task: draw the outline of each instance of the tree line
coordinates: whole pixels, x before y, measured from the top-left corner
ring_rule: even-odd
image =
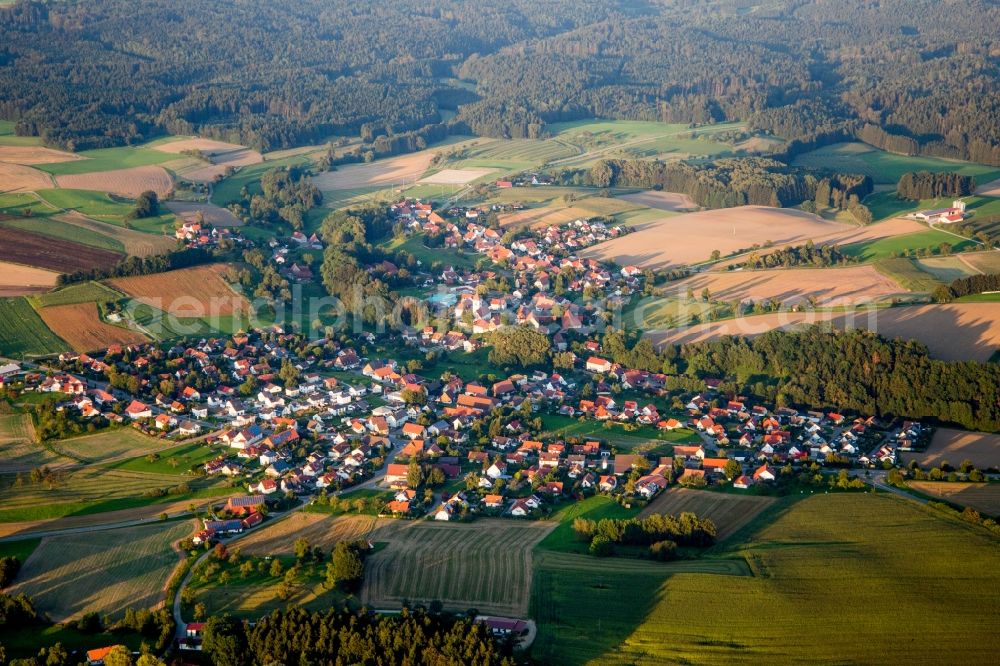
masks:
[[[77,271],[71,274],[61,274],[57,279],[57,284],[64,285],[94,280],[100,280],[112,278],[146,275],[195,266],[219,261],[220,257],[215,252],[201,248],[187,248],[169,254],[144,257],[130,256],[111,267]]]
[[[936,290],[934,295],[937,302],[950,302],[961,297],[989,292],[1000,292],[1000,274],[979,274],[956,279],[947,285],[943,285]]]
[[[897,185],[897,196],[902,199],[917,200],[932,199],[946,197],[961,197],[973,194],[976,188],[976,180],[974,176],[950,172],[935,173],[926,171],[904,173],[900,178]]]
[[[325,665],[395,663],[438,665],[449,663],[480,664],[484,666],[513,664],[509,646],[502,646],[493,639],[486,627],[467,618],[454,620],[419,609],[404,609],[400,615],[379,615],[362,611],[330,610],[322,612],[311,612],[301,608],[290,608],[284,611],[275,611],[250,626],[227,615],[210,617],[204,629],[203,650],[215,666],[244,666],[286,663]]]
[[[826,245],[816,246],[812,241],[808,241],[805,245],[786,247],[764,254],[752,252],[744,262],[728,267],[732,270],[738,267],[751,270],[784,267],[802,266],[827,267],[858,262],[857,258],[844,253],[838,245]]]
[[[593,555],[611,555],[614,545],[653,547],[650,553],[660,559],[672,559],[677,546],[706,547],[715,543],[717,526],[708,518],[699,518],[695,513],[683,512],[678,516],[654,513],[644,518],[594,520],[583,518],[574,519],[572,526],[578,538],[588,543]]]

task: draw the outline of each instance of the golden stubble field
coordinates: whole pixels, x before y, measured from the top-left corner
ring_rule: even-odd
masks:
[[[702,518],[712,519],[717,529],[717,538],[720,542],[732,535],[775,502],[773,497],[715,493],[706,491],[675,487],[661,494],[642,510],[640,517],[656,514],[678,515],[683,512],[691,512]]]
[[[227,316],[239,310],[245,311],[246,300],[232,290],[221,276],[222,272],[226,268],[224,264],[213,264],[142,276],[109,279],[108,284],[146,304],[179,317],[199,317],[212,315]]]
[[[99,191],[130,198],[135,198],[145,191],[155,191],[160,198],[165,198],[173,189],[173,181],[169,173],[160,166],[141,166],[117,170],[57,176],[56,181],[60,188]]]
[[[112,345],[124,345],[139,344],[147,341],[146,337],[140,333],[106,323],[101,321],[96,302],[78,303],[79,304],[58,305],[40,308],[37,312],[50,330],[69,344],[75,351],[88,352],[106,348]]]
[[[312,178],[315,185],[322,191],[353,189],[415,182],[426,172],[430,165],[435,153],[429,150],[425,150],[364,164],[342,166],[335,171],[320,173]]]

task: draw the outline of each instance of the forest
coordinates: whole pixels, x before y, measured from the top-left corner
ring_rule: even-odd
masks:
[[[836,4],[786,0],[750,7],[742,0],[572,0],[487,2],[483,0],[407,0],[354,3],[347,0],[302,0],[293,4],[191,0],[181,8],[168,0],[72,0],[56,3],[20,0],[0,10],[0,86],[9,93],[0,100],[0,118],[15,121],[18,134],[41,136],[48,145],[77,149],[134,143],[165,132],[202,135],[272,149],[326,140],[332,135],[362,136],[366,143],[343,158],[347,161],[414,149],[453,133],[517,138],[546,136],[551,122],[593,117],[688,123],[746,121],[750,128],[786,139],[783,159],[825,144],[856,138],[892,152],[959,158],[1000,166],[1000,95],[995,58],[1000,27],[1000,7],[989,0],[943,3],[932,0],[844,0]]]
[[[964,175],[957,173],[935,173],[924,171],[906,173],[901,176],[897,186],[897,197],[915,201],[945,197],[961,197],[973,194],[976,188],[976,180],[974,176]]]

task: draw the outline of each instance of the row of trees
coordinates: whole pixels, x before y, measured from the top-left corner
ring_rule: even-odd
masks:
[[[584,518],[575,518],[572,527],[578,538],[588,543],[590,551],[593,555],[604,556],[612,554],[615,545],[649,547],[651,556],[660,560],[674,559],[678,546],[705,547],[715,544],[716,528],[712,521],[689,512],[684,512],[677,516],[654,514],[641,518],[593,520]]]
[[[1000,291],[1000,274],[980,274],[956,279],[947,285],[943,285],[936,290],[934,295],[937,302],[949,302],[960,297],[988,292],[995,292]]]
[[[187,248],[173,253],[146,257],[130,256],[110,268],[96,268],[60,275],[56,282],[62,285],[94,280],[154,274],[218,261],[225,253],[198,248]]]
[[[838,245],[822,245],[817,247],[812,241],[808,241],[805,245],[782,248],[769,253],[763,254],[752,252],[744,262],[738,266],[747,269],[760,269],[782,267],[802,266],[825,267],[857,262],[858,258],[845,254]]]
[[[961,197],[973,194],[976,188],[976,180],[974,176],[961,174],[956,172],[946,172],[936,173],[925,171],[903,173],[897,184],[897,197],[912,200],[918,200],[948,197]]]

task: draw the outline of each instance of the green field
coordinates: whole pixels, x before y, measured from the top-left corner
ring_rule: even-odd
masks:
[[[578,539],[572,528],[573,521],[580,517],[592,520],[629,518],[638,514],[638,509],[626,509],[610,497],[603,495],[595,495],[582,500],[561,505],[548,519],[558,521],[559,525],[538,544],[537,548],[549,551],[587,554],[589,545]]]
[[[113,427],[98,433],[54,442],[50,444],[52,449],[63,455],[85,463],[105,462],[123,457],[162,451],[165,445],[162,441],[146,435],[131,427]]]
[[[924,249],[935,250],[943,243],[951,245],[953,251],[960,251],[968,247],[975,245],[974,241],[965,240],[944,232],[933,229],[870,241],[845,245],[840,248],[845,254],[867,262],[893,258],[905,253]]]
[[[56,175],[71,175],[115,170],[143,166],[160,164],[178,159],[177,155],[159,151],[142,146],[99,149],[84,151],[77,154],[87,159],[37,165],[37,169]]]
[[[862,143],[841,143],[821,148],[798,156],[794,161],[794,165],[869,175],[876,184],[896,184],[903,173],[914,171],[953,172],[976,176],[977,182],[981,184],[1000,178],[1000,169],[973,163],[929,157],[910,156],[898,155],[880,150]]]
[[[218,456],[220,452],[212,449],[200,443],[191,443],[157,451],[157,458],[151,461],[144,455],[111,464],[109,468],[153,474],[174,474],[183,475],[188,473],[193,465],[202,464]]]
[[[36,194],[32,193],[2,193],[0,196],[0,214],[13,215],[21,215],[25,208],[30,208],[35,215],[39,214],[46,215],[57,212],[59,209],[46,204],[40,200]]]
[[[238,172],[215,185],[212,192],[211,202],[223,206],[232,201],[238,200],[243,186],[247,187],[252,195],[261,192],[259,184],[260,178],[265,172],[278,167],[285,167],[310,164],[311,160],[302,154],[275,160],[270,160],[257,164],[241,167]]]
[[[47,293],[32,297],[31,302],[37,308],[60,305],[94,302],[116,301],[124,297],[120,293],[101,283],[91,281],[72,285]]]
[[[168,212],[155,217],[132,220],[126,220],[133,209],[132,202],[119,198],[114,198],[108,194],[86,190],[62,189],[63,188],[39,190],[38,194],[46,202],[53,206],[67,210],[76,210],[89,217],[118,226],[126,227],[149,233],[162,234],[166,229],[172,232],[175,216]]]
[[[440,262],[444,267],[449,265],[458,270],[473,268],[478,261],[484,258],[482,255],[471,252],[459,251],[455,249],[437,248],[429,248],[424,246],[422,233],[406,237],[397,237],[386,243],[381,247],[390,252],[405,251],[410,253],[421,263],[424,270],[429,270],[433,263]]]
[[[941,283],[933,274],[926,272],[920,267],[919,262],[912,259],[899,257],[881,260],[875,263],[875,268],[884,275],[893,279],[907,290],[917,292],[933,292]]]
[[[567,416],[552,414],[543,414],[541,418],[545,432],[552,436],[563,437],[591,438],[605,441],[618,450],[644,453],[648,455],[667,455],[672,452],[671,444],[680,444],[700,441],[697,434],[685,428],[672,431],[662,431],[650,426],[640,426],[627,431],[621,423],[604,422],[591,419],[581,420]]]
[[[750,663],[977,663],[989,658],[1000,645],[995,629],[1000,598],[1000,573],[995,566],[999,540],[985,531],[894,496],[863,494],[823,494],[788,506],[768,525],[758,525],[745,543],[720,546],[706,558],[691,561],[705,566],[704,572],[678,570],[686,561],[629,570],[618,561],[578,558],[579,568],[570,567],[567,556],[541,560],[535,579],[533,606],[540,633],[532,654],[535,659],[569,664]],[[747,560],[754,575],[738,575],[737,558]],[[712,573],[709,564],[729,566]]]
[[[31,218],[22,218],[2,221],[2,226],[13,228],[36,233],[57,239],[69,241],[125,254],[125,247],[120,241],[84,228],[46,217],[36,216]]]
[[[8,299],[0,299],[0,354],[17,357],[22,354],[49,354],[67,350],[68,346],[50,331],[24,297]]]

